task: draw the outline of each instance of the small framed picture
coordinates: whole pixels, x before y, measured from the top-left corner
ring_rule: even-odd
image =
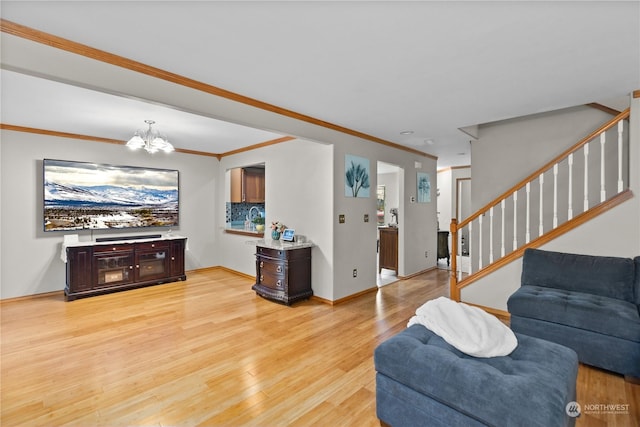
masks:
[[[282,235],[282,240],[285,241],[291,242],[294,241],[294,237],[295,231],[296,230],[287,228],[288,229],[285,229]]]
[[[431,202],[431,189],[430,178],[428,173],[417,172],[417,199],[418,203],[427,203]]]

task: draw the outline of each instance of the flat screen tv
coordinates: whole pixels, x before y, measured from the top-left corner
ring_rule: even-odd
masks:
[[[44,231],[54,231],[92,229],[114,229],[148,227],[170,227],[178,225],[179,211],[179,172],[175,170],[135,167],[49,159],[43,159],[44,198]]]

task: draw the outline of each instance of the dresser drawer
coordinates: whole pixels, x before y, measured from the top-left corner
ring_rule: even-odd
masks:
[[[258,266],[261,272],[271,274],[285,274],[285,263],[281,261],[276,261],[268,259],[269,258],[258,257],[257,262],[258,260]]]
[[[123,251],[128,251],[132,252],[135,246],[131,244],[116,244],[112,245],[103,245],[95,247],[93,253],[107,253],[111,252],[111,253]]]
[[[281,249],[277,249],[261,247],[258,246],[257,249],[258,255],[264,256],[277,259],[286,259],[287,255],[287,251]]]
[[[265,273],[261,273],[259,277],[258,284],[276,290],[280,290],[284,291],[286,288],[286,281],[284,275],[277,275]]]
[[[142,243],[136,243],[136,250],[168,250],[169,246],[169,242],[146,242]]]

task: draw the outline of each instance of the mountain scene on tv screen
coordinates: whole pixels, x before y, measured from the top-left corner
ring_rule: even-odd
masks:
[[[178,189],[165,190],[143,187],[136,188],[125,186],[110,185],[90,186],[78,186],[66,185],[47,181],[44,186],[44,216],[45,230],[65,230],[172,226],[178,225]]]

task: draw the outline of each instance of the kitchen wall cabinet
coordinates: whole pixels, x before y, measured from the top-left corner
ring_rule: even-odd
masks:
[[[236,203],[246,202],[249,203],[265,203],[265,172],[264,168],[247,167],[245,168],[236,168],[231,170],[231,202]]]

